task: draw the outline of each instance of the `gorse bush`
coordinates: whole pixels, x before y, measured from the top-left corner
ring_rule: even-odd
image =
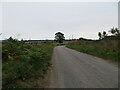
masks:
[[[32,78],[36,79],[40,77],[42,78],[47,71],[51,64],[50,62],[53,48],[53,44],[49,43],[50,44],[41,44],[37,45],[31,44],[26,44],[22,41],[18,41],[11,38],[7,40],[7,42],[3,44],[3,48],[2,52],[3,58],[3,88],[9,88],[18,87],[20,86],[16,84],[17,79],[18,80],[23,80],[23,81],[27,79]],[[23,87],[25,86],[21,86],[19,87]]]

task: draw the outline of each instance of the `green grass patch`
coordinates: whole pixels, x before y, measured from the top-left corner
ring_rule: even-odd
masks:
[[[115,61],[119,61],[120,59],[120,55],[119,57],[120,51],[117,46],[115,49],[115,47],[113,48],[109,48],[109,47],[108,45],[106,49],[106,44],[103,44],[108,42],[104,42],[104,43],[100,41],[94,42],[96,41],[80,41],[78,42],[72,42],[67,44],[66,47],[77,50],[78,51],[89,54],[101,57],[106,59],[110,59]]]

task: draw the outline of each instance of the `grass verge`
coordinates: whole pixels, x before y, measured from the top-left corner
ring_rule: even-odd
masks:
[[[101,57],[101,58],[110,59],[114,61],[120,61],[120,55],[119,57],[120,52],[120,48],[119,50],[117,44],[115,48],[115,44],[114,47],[110,45],[112,45],[112,44],[108,42],[98,41],[84,41],[80,40],[82,41],[68,43],[66,46],[66,47],[77,50],[78,51],[89,54]]]

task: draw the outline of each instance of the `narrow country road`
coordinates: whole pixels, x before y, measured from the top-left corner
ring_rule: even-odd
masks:
[[[53,66],[50,77],[50,88],[117,88],[118,86],[118,67],[116,65],[112,65],[112,64],[107,62],[107,61],[97,57],[90,55],[79,52],[65,47],[66,46],[58,46],[54,48],[54,52],[52,60]]]

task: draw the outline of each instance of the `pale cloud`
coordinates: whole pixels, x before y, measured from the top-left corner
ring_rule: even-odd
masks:
[[[54,39],[54,34],[58,31],[60,31],[64,33],[66,38],[71,38],[72,35],[74,35],[74,38],[84,37],[89,38],[95,39],[98,38],[97,33],[100,31],[104,31],[102,30],[108,31],[111,27],[115,26],[116,28],[118,25],[118,9],[117,2],[94,2],[88,3],[90,2],[83,3],[81,2],[77,3],[73,2],[69,3],[67,2],[55,3],[45,3],[41,2],[31,3],[26,3],[20,2],[22,3],[17,3],[13,2],[15,3],[3,3],[3,39],[11,36],[15,36],[17,34],[21,34],[21,38],[27,39],[31,38],[32,39]]]
[[[1,0],[1,2],[118,2],[120,0]]]

